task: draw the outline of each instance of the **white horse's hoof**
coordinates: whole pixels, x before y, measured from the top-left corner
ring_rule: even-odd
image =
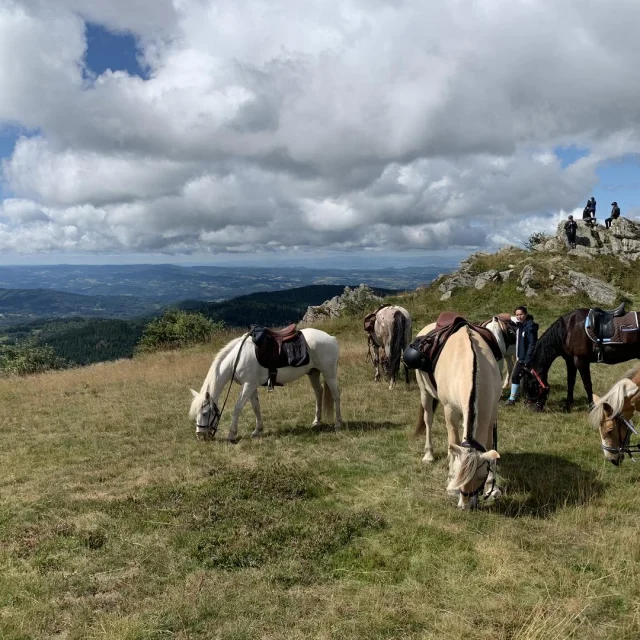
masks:
[[[426,452],[422,459],[423,462],[425,463],[429,463],[434,462],[435,459],[432,453],[433,452]]]
[[[263,431],[261,430],[255,430],[251,433],[251,437],[254,438],[258,438],[262,436],[263,435]]]
[[[341,430],[342,426],[342,422],[336,422],[334,425],[334,430],[337,431]]]
[[[311,428],[316,428],[320,426],[321,425],[321,421],[317,420],[313,420],[315,421],[311,424]]]

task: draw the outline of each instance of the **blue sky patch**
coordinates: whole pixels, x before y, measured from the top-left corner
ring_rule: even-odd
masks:
[[[590,152],[588,149],[580,148],[574,145],[563,147],[556,147],[554,150],[555,155],[559,158],[562,168],[565,168],[573,164],[580,159],[588,156]]]
[[[92,74],[100,75],[108,69],[115,71],[120,70],[145,79],[149,78],[147,71],[141,67],[138,58],[138,49],[135,37],[130,33],[115,33],[96,23],[86,23],[86,30],[87,50],[85,56],[86,69]]]

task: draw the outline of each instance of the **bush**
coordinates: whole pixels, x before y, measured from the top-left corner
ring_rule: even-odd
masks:
[[[0,370],[5,373],[19,375],[26,375],[43,372],[48,370],[65,368],[66,364],[65,361],[57,355],[53,347],[46,345],[39,346],[28,340],[15,345],[5,345],[1,347],[0,356]]]
[[[216,331],[220,331],[224,325],[220,322],[215,323],[199,313],[191,313],[180,310],[169,310],[161,317],[153,320],[145,327],[143,334],[136,348],[136,353],[147,353],[162,350],[181,348],[193,344],[207,342]]]
[[[534,232],[524,244],[525,248],[529,250],[533,250],[537,245],[543,244],[552,237],[542,232]]]

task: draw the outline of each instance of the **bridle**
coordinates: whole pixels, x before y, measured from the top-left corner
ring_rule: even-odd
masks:
[[[476,473],[482,466],[487,465],[487,472],[482,483],[473,492],[467,492],[460,490],[460,494],[467,498],[472,498],[483,492],[488,479],[489,473],[493,470],[491,488],[487,493],[483,495],[483,500],[487,500],[492,494],[495,488],[496,480],[496,462],[483,459],[481,466],[476,468]],[[473,449],[480,453],[486,453],[486,448],[473,438],[463,440],[460,446],[467,449]],[[497,421],[493,427],[493,448],[497,450]]]
[[[630,438],[632,433],[638,435],[637,431],[629,420],[622,415],[618,415],[612,418],[611,418],[617,426],[620,443],[618,447],[612,447],[602,444],[601,445],[603,450],[610,453],[618,454],[623,460],[626,454],[634,463],[636,461],[632,453],[640,454],[640,444],[632,445],[630,443]],[[622,425],[626,426],[627,430],[624,438],[622,438]]]
[[[205,429],[213,436],[215,436],[219,427],[221,417],[227,402],[235,376],[240,357],[244,344],[251,334],[249,332],[244,338],[241,343],[234,363],[227,393],[221,410],[219,409],[216,402],[215,403],[210,395],[207,404],[210,410],[207,419],[207,425],[201,425],[196,422],[197,429]]]
[[[537,401],[529,400],[527,404],[531,404],[535,403],[541,410],[542,408],[544,400],[550,391],[550,386],[545,382],[542,379],[538,373],[535,369],[531,368],[532,369],[524,369],[534,377],[538,384],[539,389],[539,393]]]

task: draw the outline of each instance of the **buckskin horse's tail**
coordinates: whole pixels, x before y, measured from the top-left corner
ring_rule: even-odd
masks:
[[[334,400],[332,392],[325,379],[323,386],[323,403],[322,405],[324,418],[330,421],[334,419]]]
[[[426,423],[424,417],[424,409],[421,402],[419,408],[415,429],[413,435],[416,438],[426,433]]]
[[[404,315],[400,310],[396,310],[394,314],[393,320],[389,360],[389,375],[391,379],[395,381],[399,370],[401,357],[402,353],[406,347],[405,340],[406,319]]]

